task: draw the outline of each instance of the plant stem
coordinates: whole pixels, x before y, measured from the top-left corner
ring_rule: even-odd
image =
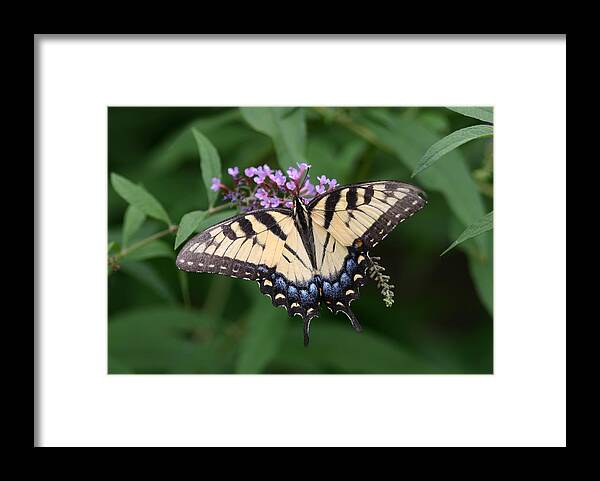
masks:
[[[231,203],[227,204],[224,204],[220,206],[216,207],[210,207],[207,211],[208,216],[228,209],[232,207],[233,204]]]
[[[114,261],[118,261],[132,252],[154,241],[173,233],[177,232],[179,226],[175,225],[171,225],[166,229],[141,240],[124,249],[120,252],[111,257]],[[229,203],[216,207],[210,207],[207,211],[207,217],[230,208],[233,204]]]
[[[133,251],[138,249],[156,240],[166,236],[177,231],[178,227],[177,225],[170,225],[169,228],[154,234],[133,244],[127,248],[118,253],[114,256],[115,260],[121,259]]]

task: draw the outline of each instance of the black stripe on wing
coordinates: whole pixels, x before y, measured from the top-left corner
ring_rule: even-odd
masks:
[[[288,209],[264,209],[241,214],[230,218],[206,229],[189,240],[180,251],[177,257],[176,264],[179,269],[190,272],[199,272],[214,273],[249,280],[256,280],[258,276],[257,270],[258,264],[247,261],[248,256],[244,259],[236,258],[239,252],[250,252],[257,242],[259,235],[266,231],[271,232],[280,239],[285,240],[285,234],[281,228],[280,223],[286,220],[291,220],[292,211]],[[216,255],[224,241],[229,245],[223,254]],[[264,250],[265,246],[259,243],[259,247]],[[194,252],[198,249],[204,252]]]
[[[321,280],[322,292],[322,300],[328,309],[335,314],[342,312],[349,318],[353,327],[360,332],[362,328],[358,320],[352,311],[350,307],[351,302],[360,296],[360,289],[365,283],[366,279],[367,257],[363,249],[349,248],[343,264],[337,274],[331,278],[324,278]]]
[[[310,323],[313,318],[319,315],[321,284],[320,278],[316,276],[301,283],[290,281],[272,266],[245,261],[236,257],[242,249],[264,249],[269,248],[258,241],[258,236],[266,231],[273,235],[267,239],[272,242],[284,243],[281,254],[291,263],[298,263],[308,270],[312,270],[302,259],[298,252],[286,243],[290,229],[297,229],[293,223],[291,209],[265,209],[251,212],[233,217],[207,229],[189,240],[181,250],[177,258],[177,267],[185,271],[215,273],[244,279],[257,281],[261,292],[269,297],[275,307],[284,307],[290,316],[299,316],[303,319],[305,344],[308,344]],[[232,246],[239,244],[235,251],[226,247],[224,255],[215,255],[223,241]],[[214,247],[212,253],[194,251],[208,249],[216,243],[216,239],[221,239],[220,243]],[[285,233],[281,225],[284,220],[289,220],[289,227]]]
[[[341,186],[331,191],[317,196],[308,204],[308,210],[316,215],[321,216],[323,227],[329,230],[336,215],[341,215],[348,212],[349,219],[343,222],[345,229],[352,230],[349,223],[353,223],[363,231],[358,238],[367,249],[372,248],[389,234],[397,225],[416,213],[426,205],[427,201],[426,194],[419,188],[405,183],[394,181],[376,181],[364,183]],[[360,217],[355,213],[362,212]],[[335,232],[331,231],[334,236]]]

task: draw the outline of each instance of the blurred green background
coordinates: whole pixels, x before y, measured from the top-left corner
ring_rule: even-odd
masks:
[[[412,169],[431,145],[453,131],[482,122],[445,108],[218,108],[112,107],[108,109],[108,169],[142,186],[162,204],[175,225],[185,213],[209,208],[193,128],[202,133],[216,147],[227,183],[226,167],[268,165],[285,169],[294,162],[306,161],[312,165],[311,179],[323,174],[343,184],[369,180],[394,179],[418,185],[427,191],[430,204],[387,237],[375,250],[395,286],[395,304],[387,309],[375,285],[368,283],[352,306],[365,331],[357,335],[344,315],[334,316],[325,308],[312,324],[310,346],[303,347],[301,318],[289,318],[284,310],[273,308],[268,298],[260,294],[257,284],[216,275],[180,273],[175,266],[174,233],[166,235],[121,258],[108,275],[108,373],[358,373],[493,373],[492,270],[492,231],[479,236],[440,256],[466,227],[493,208],[492,138],[468,142],[440,159],[434,166],[411,179]],[[128,205],[109,183],[108,204],[109,257],[165,229],[165,224],[148,217],[123,241],[124,216]],[[128,219],[128,230],[139,223]]]

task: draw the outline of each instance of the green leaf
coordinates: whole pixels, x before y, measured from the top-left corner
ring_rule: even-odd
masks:
[[[208,117],[203,117],[186,124],[169,136],[154,149],[149,156],[148,165],[148,171],[154,175],[160,175],[178,168],[183,162],[196,157],[198,150],[192,131],[196,129],[212,138],[222,132],[230,125],[236,123],[241,127],[245,125],[241,121],[241,116],[237,108],[233,108]]]
[[[479,297],[491,316],[493,316],[493,257],[491,254],[493,251],[493,236],[491,231],[480,235],[486,245],[486,249],[489,254],[486,258],[481,258],[481,256],[473,254],[469,255],[469,264],[471,275],[476,287]]]
[[[115,242],[116,241],[112,241],[108,243],[107,252],[108,254],[112,254],[117,253],[120,251],[120,247],[119,243]]]
[[[231,209],[208,215],[208,211],[194,211],[186,214],[182,217],[177,234],[174,249],[177,249],[192,233],[201,231],[226,219],[233,216],[236,212]]]
[[[142,187],[133,183],[127,179],[115,173],[111,173],[111,180],[112,186],[119,195],[130,204],[134,206],[150,217],[163,221],[168,225],[172,225],[170,219],[167,213],[163,207],[154,196],[153,196]]]
[[[138,308],[111,316],[108,328],[108,345],[109,359],[118,359],[121,366],[125,365],[134,372],[151,373],[202,373],[223,372],[226,363],[230,362],[230,357],[224,349],[223,337],[214,331],[214,322],[205,312],[177,307],[153,306],[146,308]]]
[[[212,206],[216,200],[218,193],[210,189],[212,182],[212,178],[221,178],[221,163],[219,155],[216,149],[213,145],[199,130],[194,128],[192,131],[196,142],[200,158],[200,165],[203,179],[206,189],[209,205]]]
[[[247,328],[248,331],[242,342],[239,355],[236,366],[236,373],[261,373],[277,353],[283,340],[289,324],[288,317],[285,313],[278,309],[270,309],[265,312],[264,304],[257,302],[250,313]]]
[[[177,232],[174,248],[175,250],[195,231],[207,215],[207,211],[202,211],[200,210],[187,213],[181,218]]]
[[[443,255],[458,245],[467,240],[480,235],[492,229],[493,227],[493,211],[484,216],[480,219],[474,223],[468,226],[461,234],[441,255]]]
[[[448,153],[444,162],[437,163],[419,176],[419,185],[427,190],[438,191],[444,196],[450,209],[462,223],[463,228],[474,222],[485,214],[484,205],[476,184],[469,171],[465,160],[460,151],[456,150]],[[413,170],[423,152],[436,141],[437,136],[432,130],[413,120],[384,114],[380,119],[383,124],[363,119],[362,123],[370,129],[382,142],[388,146],[398,159],[404,163],[409,170]],[[485,255],[485,245],[476,239],[481,252]]]
[[[221,211],[208,216],[203,220],[202,220],[197,228],[198,233],[199,232],[207,228],[217,224],[235,215],[236,215],[236,211],[231,209]]]
[[[305,162],[306,138],[306,129],[304,109],[300,108],[278,107],[273,108],[259,107],[241,107],[240,110],[244,119],[254,129],[272,138],[279,164],[283,168],[294,165],[300,162]]]
[[[396,374],[431,373],[440,371],[437,366],[414,355],[388,339],[375,333],[366,326],[364,332],[356,333],[348,323],[337,322],[324,319],[317,319],[312,323],[310,343],[308,347],[303,347],[301,323],[297,323],[289,332],[286,341],[273,361],[273,365],[283,365],[291,367],[296,363],[301,370],[309,362],[310,371],[314,371],[314,364],[333,372],[373,374]],[[300,355],[304,358],[299,364]]]
[[[139,229],[142,225],[146,219],[146,214],[142,211],[133,205],[129,205],[125,213],[124,218],[123,228],[122,239],[123,246],[127,246],[132,237]]]
[[[449,152],[464,144],[469,141],[485,137],[489,137],[493,135],[493,127],[486,125],[477,125],[458,130],[448,135],[432,145],[425,153],[418,163],[412,174],[413,177],[433,165],[438,160]]]
[[[467,240],[459,245],[458,249],[462,250],[467,254],[471,276],[480,300],[491,316],[493,315],[493,236],[490,230],[471,240]],[[450,236],[457,237],[461,230],[461,225],[456,219],[452,219],[450,225]],[[478,247],[475,243],[475,239],[483,243],[485,252],[489,255],[482,256]]]
[[[448,109],[469,117],[488,122],[493,123],[493,107],[447,107]]]
[[[166,301],[174,304],[178,301],[172,292],[169,286],[159,275],[154,268],[146,263],[137,261],[135,262],[128,262],[121,265],[120,271],[132,277],[153,291]]]
[[[173,258],[173,251],[167,243],[161,240],[156,240],[132,251],[122,258],[121,262],[125,263],[150,259],[155,258]]]

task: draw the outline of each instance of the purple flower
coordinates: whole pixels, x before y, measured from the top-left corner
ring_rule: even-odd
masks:
[[[255,194],[255,197],[260,200],[264,200],[268,198],[268,194],[266,190],[262,188],[258,188]]]
[[[260,202],[260,203],[262,207],[267,208],[271,207],[271,208],[280,206],[279,205],[281,200],[277,197],[267,197]]]
[[[269,175],[273,172],[267,164],[262,165],[264,166],[258,168],[257,170],[259,170],[264,176],[268,176]]]
[[[269,167],[269,166],[266,164],[253,170],[256,175],[256,177],[254,177],[254,181],[258,184],[263,184],[266,178],[271,176],[273,172]]]
[[[221,187],[221,183],[220,179],[215,177],[216,178],[212,178],[212,183],[210,189],[214,191],[219,191]]]
[[[326,187],[324,187],[330,183],[330,182],[328,178],[326,176],[322,175],[323,176],[317,177],[318,182],[319,180],[319,185],[315,186],[315,189],[318,194],[322,194],[326,191]]]
[[[280,187],[286,184],[286,178],[281,171],[282,170],[278,170],[274,173],[270,173],[269,178],[272,180]]]
[[[273,208],[281,206],[293,208],[293,197],[298,196],[302,202],[306,204],[310,202],[316,194],[322,194],[334,188],[337,184],[336,179],[329,179],[324,175],[317,177],[314,185],[308,175],[309,163],[298,163],[296,167],[288,167],[286,176],[282,170],[275,170],[266,164],[256,167],[245,168],[242,176],[239,167],[232,167],[227,169],[228,174],[233,178],[233,187],[226,187],[219,178],[212,179],[211,190],[216,191],[223,190],[223,199],[237,206],[242,213],[262,208]]]
[[[314,196],[315,194],[315,188],[311,183],[309,179],[307,179],[304,184],[301,190],[300,191],[300,195],[304,197],[310,196]]]
[[[300,176],[301,176],[301,172],[296,169],[297,168],[289,167],[287,171],[289,177],[294,181],[299,180]]]
[[[234,203],[238,202],[238,201],[240,198],[240,194],[239,192],[231,191],[224,194],[223,197],[226,200],[228,200]]]

